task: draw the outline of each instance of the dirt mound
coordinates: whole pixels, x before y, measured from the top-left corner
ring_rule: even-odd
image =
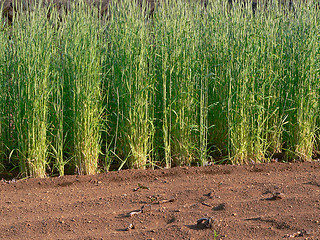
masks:
[[[320,239],[320,162],[283,164],[285,163],[259,164],[248,166],[228,166],[186,167],[158,170],[126,170],[91,176],[67,176],[54,178],[0,181],[0,239],[214,239],[214,233],[218,235],[215,239],[281,239],[285,238],[304,239]]]

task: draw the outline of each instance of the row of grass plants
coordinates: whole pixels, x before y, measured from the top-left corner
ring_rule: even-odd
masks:
[[[276,1],[258,5],[256,10],[252,12],[252,6],[241,1],[234,1],[233,5],[223,0],[193,1],[162,1],[158,4],[131,0],[111,1],[107,11],[101,12],[101,4],[91,5],[84,1],[72,1],[64,11],[63,3],[58,10],[54,4],[35,1],[33,6],[16,9],[12,23],[3,15],[0,24],[0,173],[19,172],[21,177],[45,177],[49,175],[88,174],[125,168],[169,168],[174,166],[220,164],[243,164],[268,162],[275,158],[281,161],[311,161],[319,157],[320,120],[319,116],[320,64],[320,11],[316,1],[295,1],[293,6],[289,7]]]

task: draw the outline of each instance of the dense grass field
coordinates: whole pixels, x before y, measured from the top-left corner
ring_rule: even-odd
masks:
[[[297,3],[290,12],[286,6],[278,6],[277,2],[258,8],[254,15],[250,6],[228,5],[226,1],[209,0],[206,9],[199,1],[187,3],[181,0],[155,5],[153,15],[148,14],[149,10],[145,2],[141,6],[130,0],[124,0],[119,3],[110,3],[108,16],[101,16],[98,7],[90,7],[82,2],[72,5],[68,12],[57,12],[50,6],[50,19],[46,18],[49,10],[39,4],[30,11],[20,11],[15,16],[11,25],[7,24],[5,18],[1,20],[0,37],[0,172],[19,170],[22,176],[44,177],[48,175],[63,175],[67,173],[89,174],[123,168],[149,168],[188,165],[205,165],[210,162],[219,163],[244,164],[254,162],[267,162],[274,158],[285,161],[299,160],[308,161],[319,157],[319,120],[320,48],[320,12],[311,0],[301,5]]]

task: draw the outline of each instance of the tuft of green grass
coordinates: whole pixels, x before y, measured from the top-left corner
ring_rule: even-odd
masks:
[[[12,38],[10,46],[13,59],[12,68],[15,70],[11,73],[12,83],[12,96],[14,103],[12,111],[14,124],[14,128],[17,132],[17,148],[19,155],[21,172],[25,175],[36,177],[46,177],[46,169],[48,162],[48,149],[47,132],[49,124],[48,119],[48,111],[50,88],[50,80],[51,76],[50,65],[53,55],[53,44],[54,34],[53,30],[47,21],[45,12],[39,5],[32,11],[27,11],[25,14],[17,15],[12,26]]]
[[[152,56],[152,50],[150,30],[150,21],[147,17],[135,3],[131,1],[124,1],[110,6],[111,17],[108,21],[106,29],[107,50],[106,63],[109,70],[106,80],[110,89],[109,106],[107,107],[111,112],[109,117],[113,120],[110,124],[111,131],[110,133],[113,137],[113,154],[119,158],[124,159],[122,165],[126,163],[129,167],[140,168],[144,168],[153,162],[152,153],[154,130],[154,84],[155,78],[153,73]],[[144,2],[143,8],[147,8]]]
[[[6,62],[6,53],[5,49],[7,49],[6,45],[7,45],[5,29],[3,25],[4,23],[2,17],[0,17],[0,49],[2,49],[1,53],[0,54],[0,172],[4,171],[5,167],[4,168],[5,162],[5,157],[6,147],[5,149],[6,140],[5,136],[7,127],[6,126],[6,106],[5,101],[6,103],[6,97],[7,93],[5,84],[7,79],[6,78],[7,63]],[[0,10],[2,10],[2,8],[0,5]]]
[[[101,97],[102,51],[102,37],[103,29],[99,20],[99,13],[97,8],[88,8],[83,0],[79,4],[73,3],[71,6],[72,11],[65,15],[62,23],[60,36],[61,42],[61,60],[60,62],[63,74],[61,77],[63,89],[65,114],[64,118],[66,123],[65,126],[71,131],[65,132],[65,136],[70,135],[68,143],[69,152],[79,174],[92,174],[96,173],[98,165],[98,160],[101,150],[102,96]]]

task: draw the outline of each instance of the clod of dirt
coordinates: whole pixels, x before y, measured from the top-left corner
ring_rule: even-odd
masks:
[[[157,202],[155,201],[160,197],[156,195],[150,195],[152,196],[148,196],[148,199],[150,199],[151,203]]]
[[[215,220],[211,217],[207,218],[199,218],[201,219],[197,220],[197,224],[198,226],[201,225],[205,226],[207,228],[211,228],[213,225],[214,221]]]
[[[135,228],[134,224],[130,223],[129,226],[124,230],[128,231],[132,229],[136,229]]]
[[[304,183],[306,184],[315,186],[320,187],[320,183],[313,181],[309,181],[311,182]]]
[[[176,221],[176,219],[177,218],[174,217],[170,218],[167,222],[167,224],[170,224]]]
[[[214,211],[218,211],[225,210],[225,203],[222,203],[213,208]]]
[[[213,192],[209,192],[209,193],[205,195],[208,196],[211,200],[213,197],[214,193]]]
[[[267,200],[279,200],[285,198],[285,195],[284,194],[279,192],[277,192],[273,193],[273,196]]]
[[[151,210],[151,206],[149,203],[148,205],[144,205],[138,210],[132,211],[126,215],[129,217],[133,217],[131,216],[135,215]]]
[[[136,215],[143,212],[141,208],[140,210],[130,212],[128,215],[129,217],[133,217],[131,216]]]
[[[89,183],[91,183],[97,185],[101,184],[102,182],[98,180],[94,179],[90,179]]]
[[[139,183],[138,182],[138,187],[133,189],[133,191],[136,191],[140,189],[145,189],[149,190],[149,187],[142,185]]]
[[[152,209],[152,205],[150,204],[146,204],[148,205],[144,205],[141,207],[141,211],[144,212],[150,211]]]
[[[205,202],[201,202],[201,204],[208,207],[212,208],[214,207],[209,204]]]
[[[14,178],[11,180],[6,180],[2,178],[2,180],[0,180],[4,183],[10,184],[15,183],[18,181]]]
[[[173,198],[170,198],[172,199],[167,199],[161,200],[155,203],[160,204],[171,202],[173,202],[177,199]]]
[[[300,237],[305,236],[310,236],[312,234],[312,230],[307,230],[309,231],[299,231],[295,233],[291,234],[286,234],[285,237],[290,238]]]
[[[142,189],[146,189],[149,190],[149,187],[142,185],[139,183],[138,182],[138,187]]]

